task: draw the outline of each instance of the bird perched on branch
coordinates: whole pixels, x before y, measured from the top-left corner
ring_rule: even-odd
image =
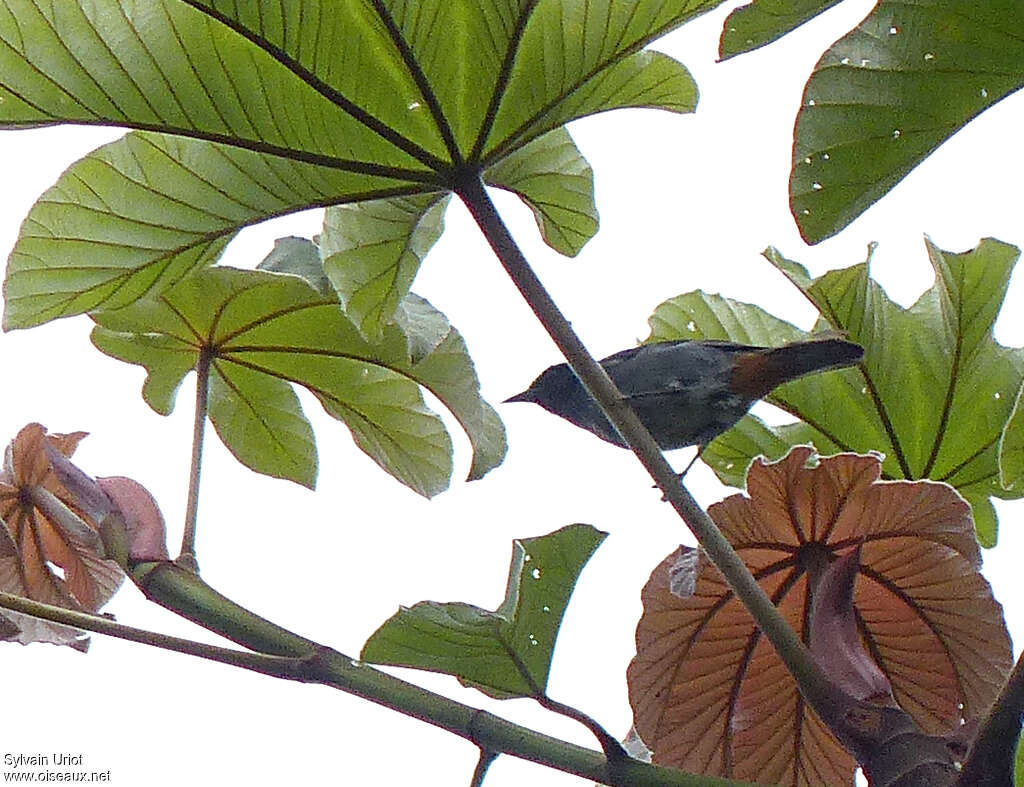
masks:
[[[663,451],[694,445],[704,446],[736,423],[754,403],[782,384],[813,373],[855,365],[864,357],[862,346],[839,338],[825,338],[791,343],[774,349],[712,340],[672,341],[643,345],[608,356],[599,362]],[[510,402],[532,402],[609,442],[626,448],[626,444],[568,365],[563,363],[549,367],[524,391],[506,400]]]

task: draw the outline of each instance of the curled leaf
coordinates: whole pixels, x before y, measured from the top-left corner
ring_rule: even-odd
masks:
[[[134,560],[168,560],[169,556],[166,546],[166,529],[162,515],[155,500],[145,487],[132,479],[124,477],[106,477],[97,479],[97,484],[109,497],[116,507],[124,522],[127,536],[128,557]]]
[[[427,600],[401,610],[379,627],[365,644],[361,658],[369,662],[419,668],[455,675],[463,682],[497,698],[540,697],[545,692],[557,635],[566,609],[580,572],[607,534],[588,525],[574,524],[541,537],[515,540],[505,599],[497,610],[491,611],[461,602],[440,603]]]
[[[853,602],[854,583],[860,567],[860,546],[834,559],[822,575],[819,582],[813,587],[809,631],[809,644],[813,655],[826,674],[847,694],[859,700],[893,704],[890,683],[863,645]]]

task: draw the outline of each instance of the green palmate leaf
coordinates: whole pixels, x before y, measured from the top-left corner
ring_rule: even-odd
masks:
[[[205,356],[210,357],[210,418],[222,440],[241,462],[258,471],[312,486],[317,471],[312,431],[289,384],[300,384],[315,394],[328,412],[346,423],[360,447],[391,474],[421,494],[432,496],[447,486],[451,471],[451,441],[439,418],[425,407],[419,388],[428,387],[449,407],[466,429],[474,448],[473,473],[477,477],[502,460],[505,436],[491,408],[479,398],[477,382],[460,337],[450,326],[424,357],[410,363],[406,334],[395,325],[376,343],[368,343],[341,310],[333,293],[323,295],[298,276],[212,267],[182,281],[157,299],[144,300],[123,309],[97,314],[92,340],[104,353],[148,368],[144,397],[159,412],[168,413],[183,376]],[[430,307],[420,298],[416,306],[423,312]],[[433,320],[435,335],[441,318]]]
[[[41,4],[33,0],[8,0],[0,11],[0,127],[13,128],[71,122],[125,126],[135,132],[75,164],[31,212],[8,265],[4,326],[25,327],[61,316],[120,307],[147,293],[157,293],[214,259],[222,244],[238,229],[270,217],[305,208],[405,197],[429,201],[493,170],[497,184],[516,190],[542,216],[546,238],[562,251],[575,251],[592,232],[591,186],[586,167],[562,132],[530,148],[537,162],[518,159],[502,170],[501,160],[582,115],[630,105],[690,112],[697,89],[681,64],[642,47],[721,0],[638,0],[634,3],[507,0],[342,1],[226,0],[83,0]],[[396,302],[414,273],[423,241],[398,232],[391,241],[413,240],[392,271],[396,284],[385,298],[352,310],[372,336]],[[365,284],[373,265],[350,276],[333,271],[332,279]],[[355,285],[357,303],[365,289]]]
[[[503,460],[507,448],[504,426],[496,411],[480,397],[479,382],[463,338],[448,322],[445,316],[420,296],[411,293],[399,306],[401,315],[395,325],[402,333],[411,356],[407,366],[409,376],[440,399],[457,419],[469,437],[473,447],[473,455],[468,480],[478,479]]]
[[[996,543],[997,518],[989,497],[1016,499],[1024,493],[1019,480],[1023,423],[1013,412],[1024,377],[1024,350],[1001,347],[991,335],[1019,250],[994,240],[984,240],[973,251],[952,255],[927,242],[927,250],[937,277],[934,285],[908,310],[892,302],[870,277],[868,262],[811,279],[804,268],[769,249],[765,256],[800,288],[821,312],[818,328],[841,330],[865,348],[866,356],[859,369],[811,376],[778,388],[768,399],[804,422],[771,429],[750,415],[710,444],[702,455],[723,481],[741,486],[746,468],[757,454],[779,459],[793,445],[813,443],[821,453],[878,451],[884,455],[883,471],[886,479],[936,479],[953,485],[971,504],[979,540],[987,546]],[[778,344],[802,336],[797,329],[753,306],[693,292],[662,304],[651,319],[653,338],[719,338],[758,344]]]
[[[1012,499],[1022,496],[1019,488],[1007,489],[1000,484],[1000,447],[1014,442],[1006,427],[1024,378],[1024,350],[1000,346],[991,335],[1019,250],[994,240],[984,240],[972,251],[954,255],[927,243],[929,257],[936,274],[935,284],[908,310],[892,302],[870,277],[868,262],[813,278],[771,249],[765,255],[797,283],[831,327],[844,331],[867,350],[859,383],[831,394],[826,403],[834,413],[834,428],[827,432],[833,446],[819,445],[822,450],[875,450],[884,453],[883,474],[888,478],[941,480],[953,485],[971,504],[979,541],[991,547],[997,538],[997,519],[989,497]],[[796,428],[792,433],[779,432],[780,438],[805,442],[809,433]]]
[[[319,243],[323,259],[323,268],[338,293],[348,315],[368,339],[377,341],[388,323],[392,321],[399,303],[407,294],[422,260],[443,231],[443,215],[448,203],[448,195],[441,193],[360,202],[328,209]]]
[[[724,59],[753,50],[773,42],[829,8],[837,4],[841,0],[756,0],[731,12],[724,24],[719,45],[719,56]]]
[[[309,488],[315,488],[317,472],[317,458],[313,429],[303,413],[297,396],[289,383],[262,372],[251,370],[236,364],[225,374],[221,363],[216,373],[210,375],[209,417],[220,437],[240,462],[259,472],[295,481]]]
[[[515,541],[505,600],[495,612],[462,603],[421,602],[410,608],[403,608],[387,621],[366,641],[360,658],[367,662],[419,668],[454,675],[462,681],[498,698],[541,697],[546,688],[554,646],[567,604],[582,568],[607,534],[586,525],[571,525],[545,536]]]
[[[813,243],[835,234],[881,197],[939,145],[980,112],[1024,85],[1024,5],[1014,0],[996,0],[980,3],[969,0],[924,0],[912,3],[882,1],[860,25],[833,45],[820,60],[806,86],[796,125],[790,188],[791,209],[804,238]]]
[[[597,209],[593,199],[593,172],[566,130],[559,128],[534,140],[501,161],[486,172],[486,182],[518,194],[532,209],[543,237],[550,246],[563,254],[575,256],[598,229]]]

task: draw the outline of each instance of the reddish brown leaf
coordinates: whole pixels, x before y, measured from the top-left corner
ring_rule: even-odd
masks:
[[[0,476],[0,520],[4,535],[0,540],[0,589],[35,600],[75,609],[96,611],[113,595],[124,578],[116,564],[104,558],[95,523],[82,511],[53,473],[46,447],[69,457],[86,433],[48,435],[40,424],[28,424],[7,448]],[[72,629],[5,613],[19,628],[18,642],[46,641],[83,647],[83,634]],[[74,516],[66,516],[68,508]]]
[[[927,732],[947,732],[958,727],[961,717],[982,714],[996,695],[1011,665],[1011,649],[1000,607],[978,570],[980,559],[968,505],[951,487],[933,482],[881,482],[878,457],[844,454],[812,464],[813,450],[800,447],[775,464],[753,463],[747,478],[748,495],[733,495],[708,511],[794,628],[807,640],[811,605],[809,586],[839,554],[864,542],[852,593],[861,637],[901,705]],[[643,591],[644,613],[637,630],[637,653],[627,674],[636,728],[657,762],[702,773],[788,785],[851,784],[855,764],[802,701],[789,674],[714,567],[694,551],[681,547],[657,567]]]

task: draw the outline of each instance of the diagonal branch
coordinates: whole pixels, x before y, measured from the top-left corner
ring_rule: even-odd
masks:
[[[506,271],[586,388],[628,444],[739,598],[755,619],[759,627],[772,643],[796,681],[805,699],[823,717],[827,718],[833,691],[825,675],[813,660],[807,648],[788,624],[717,527],[681,483],[655,442],[603,369],[588,352],[530,267],[496,210],[480,180],[468,178],[455,189],[476,221]]]

